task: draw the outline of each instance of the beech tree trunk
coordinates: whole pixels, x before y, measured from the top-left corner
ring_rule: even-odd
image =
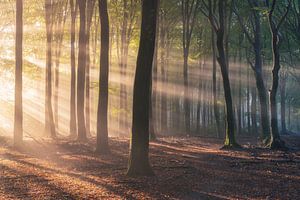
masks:
[[[86,69],[85,71],[86,63],[86,0],[80,0],[79,2],[80,20],[79,42],[78,64],[77,81],[77,111],[78,133],[78,140],[81,141],[85,141],[87,138],[86,134],[85,117],[84,107],[85,105],[85,97],[84,93],[85,85],[85,75]]]
[[[101,22],[101,42],[100,63],[99,86],[98,111],[97,112],[97,141],[96,152],[101,154],[105,154],[109,152],[108,137],[108,100],[109,66],[109,40],[110,42],[109,35],[109,20],[107,8],[107,0],[99,0],[100,24]]]
[[[149,159],[149,112],[151,93],[151,83],[154,51],[155,47],[156,27],[156,21],[158,2],[157,0],[142,0],[142,20],[140,41],[134,85],[133,104],[133,118],[131,142],[129,165],[127,176],[145,176],[154,174],[150,166]]]
[[[52,11],[52,4],[51,0],[45,0],[45,12],[46,32],[47,43],[46,48],[46,78],[45,91],[46,95],[45,100],[45,133],[53,138],[55,138],[56,137],[56,133],[53,114],[52,101],[52,26],[53,26],[51,13]]]
[[[76,137],[77,130],[76,113],[76,66],[75,45],[75,36],[76,38],[75,30],[76,32],[75,28],[76,24],[75,25],[76,20],[77,10],[77,4],[78,3],[74,4],[74,0],[70,0],[71,18],[71,60],[70,58],[71,66],[71,73],[70,100],[70,136],[74,138]]]
[[[15,52],[16,65],[15,74],[15,108],[14,113],[15,111],[14,118],[14,144],[15,146],[19,146],[22,142],[23,138],[23,116],[22,95],[22,84],[23,52],[23,0],[16,0],[16,31]]]

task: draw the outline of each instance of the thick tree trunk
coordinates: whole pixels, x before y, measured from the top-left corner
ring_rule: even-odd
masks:
[[[22,96],[22,84],[23,52],[23,0],[17,0],[16,3],[16,31],[15,52],[16,65],[15,74],[15,108],[14,113],[15,111],[14,118],[14,144],[15,146],[19,146],[22,142],[23,138],[23,110],[22,101],[23,103]]]
[[[77,131],[76,112],[76,63],[75,58],[76,60],[75,51],[75,36],[76,38],[75,28],[76,24],[75,24],[77,12],[77,3],[75,6],[74,1],[75,0],[70,0],[71,14],[71,61],[71,73],[70,100],[70,136],[75,139]]]
[[[86,134],[85,117],[84,107],[85,105],[85,94],[84,96],[85,83],[86,51],[86,0],[81,0],[77,3],[79,3],[80,17],[80,22],[79,41],[79,45],[78,62],[77,83],[77,111],[78,133],[78,140],[81,141],[85,141],[87,138]]]
[[[109,153],[108,138],[108,118],[107,120],[108,112],[108,81],[109,73],[109,21],[107,7],[107,0],[99,0],[100,24],[101,22],[101,47],[100,60],[99,91],[98,107],[97,118],[97,144],[96,151],[99,153]]]
[[[149,161],[149,110],[151,94],[151,84],[153,60],[153,57],[155,45],[156,18],[157,12],[157,8],[158,4],[157,0],[142,0],[142,21],[140,41],[135,78],[134,86],[133,107],[133,122],[132,129],[131,146],[129,162],[129,166],[128,170],[127,175],[132,176],[138,176],[153,175],[153,172],[150,166]]]

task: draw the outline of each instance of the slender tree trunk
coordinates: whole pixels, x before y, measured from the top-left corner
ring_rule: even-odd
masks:
[[[260,103],[260,112],[261,124],[263,140],[264,144],[268,144],[270,140],[270,133],[271,133],[270,129],[269,108],[268,100],[268,96],[264,81],[262,67],[262,60],[261,39],[261,25],[260,18],[256,18],[255,23],[256,31],[254,36],[255,38],[254,48],[255,54],[255,61],[254,72],[258,94],[259,99]]]
[[[247,126],[248,134],[250,134],[251,130],[251,116],[250,111],[251,113],[250,108],[250,81],[249,70],[247,67]]]
[[[251,110],[251,119],[252,127],[252,131],[255,135],[258,132],[257,127],[257,117],[256,119],[257,113],[257,103],[256,105],[257,97],[256,88],[254,87],[251,88],[252,92],[250,93],[252,93]]]
[[[156,20],[157,10],[158,3],[157,0],[142,0],[142,22],[140,39],[140,43],[138,55],[134,86],[133,107],[133,122],[132,129],[131,146],[129,162],[129,166],[128,170],[127,175],[132,176],[138,176],[153,175],[153,172],[150,166],[148,157],[149,151],[149,110],[151,94],[151,82],[153,62],[153,57],[155,45]]]
[[[76,35],[75,31],[76,23],[75,25],[76,20],[77,10],[77,4],[78,3],[74,4],[74,0],[70,0],[71,14],[71,60],[70,58],[71,66],[71,73],[70,100],[70,136],[74,138],[76,137],[77,130],[76,113],[76,66],[75,45],[75,39]]]
[[[271,28],[272,36],[272,44],[273,60],[272,81],[272,87],[270,93],[270,97],[271,117],[271,141],[270,146],[272,149],[285,148],[285,144],[284,143],[281,139],[279,133],[278,122],[278,118],[277,103],[276,98],[278,89],[279,81],[279,72],[281,67],[280,64],[280,55],[278,41],[279,43],[278,34],[279,34],[277,29]]]
[[[109,21],[107,7],[107,0],[99,0],[100,24],[101,22],[101,47],[100,60],[99,91],[98,107],[97,118],[97,144],[96,151],[99,153],[109,153],[108,138],[108,94],[109,60]]]
[[[156,140],[155,123],[155,119],[157,118],[154,118],[156,113],[155,111],[156,109],[156,103],[157,85],[158,66],[158,59],[159,37],[159,29],[160,19],[159,21],[160,15],[158,10],[156,25],[157,23],[156,30],[155,49],[154,53],[153,68],[153,73],[151,82],[152,88],[152,96],[150,104],[149,128],[150,134],[150,140],[154,141]],[[158,0],[158,9],[160,6],[160,0]]]
[[[226,63],[226,59],[224,45],[223,40],[224,42],[222,31],[217,33],[217,47],[219,54],[218,61],[221,69],[221,73],[223,78],[223,84],[225,97],[226,107],[226,132],[225,147],[234,147],[238,146],[238,145],[235,139],[234,117],[234,113],[232,104],[232,100],[230,83],[229,79],[228,68]]]
[[[15,146],[19,146],[22,142],[23,138],[23,118],[22,87],[23,83],[22,79],[23,57],[23,0],[16,0],[16,31],[15,52],[16,65],[15,74],[15,101],[14,128],[14,144]]]
[[[166,78],[166,37],[165,18],[164,14],[162,12],[161,20],[161,24],[162,24],[160,33],[160,37],[161,41],[160,40],[162,50],[161,51],[161,85],[163,86],[167,85]],[[163,91],[162,89],[161,94],[161,131],[164,133],[167,127],[167,95],[164,89]]]
[[[95,0],[87,0],[87,4],[86,15],[87,20],[86,25],[87,23],[86,32],[86,63],[85,68],[86,72],[85,77],[86,75],[85,94],[85,103],[86,129],[86,134],[89,135],[90,135],[90,123],[91,99],[91,90],[90,79],[91,75],[90,70],[91,66],[90,65],[90,35],[92,23],[93,14],[94,12]]]
[[[78,133],[78,139],[79,141],[83,141],[87,139],[86,133],[85,116],[84,108],[85,104],[85,97],[84,93],[85,85],[85,75],[86,69],[85,71],[86,63],[86,0],[81,0],[77,3],[79,3],[80,17],[80,22],[79,41],[79,45],[78,62],[77,83],[77,111]]]
[[[238,127],[237,125],[238,134],[241,135],[242,131],[242,53],[241,46],[239,46],[239,78],[238,95],[238,108],[237,112],[238,118]],[[241,43],[241,40],[240,41]]]
[[[217,68],[216,51],[215,34],[212,29],[212,45],[213,69],[213,89],[213,98],[214,110],[214,114],[216,122],[217,130],[217,137],[220,138],[221,131],[220,122],[219,108],[218,104],[217,89]]]
[[[280,89],[280,94],[281,100],[280,98],[281,112],[281,132],[282,134],[286,134],[287,133],[286,122],[286,78],[284,74],[281,80]]]
[[[45,11],[46,31],[47,38],[46,57],[46,79],[45,90],[46,94],[45,101],[45,130],[46,134],[51,136],[52,138],[56,138],[56,133],[53,114],[52,101],[52,26],[53,26],[51,13],[52,11],[52,4],[51,0],[45,0]]]

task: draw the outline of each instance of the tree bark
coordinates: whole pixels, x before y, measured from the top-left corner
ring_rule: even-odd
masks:
[[[15,52],[16,65],[15,74],[15,108],[14,113],[15,111],[14,118],[14,144],[15,146],[19,146],[22,142],[23,138],[23,110],[22,101],[23,103],[22,96],[22,87],[23,83],[22,79],[23,57],[23,0],[16,0],[16,31]]]
[[[71,76],[70,95],[70,136],[73,138],[77,137],[76,136],[77,131],[76,112],[76,66],[75,45],[75,41],[76,33],[75,33],[77,10],[77,1],[74,5],[74,0],[70,0],[71,18],[71,56],[70,60],[71,64]]]
[[[87,138],[86,134],[85,115],[84,109],[85,103],[85,97],[84,93],[85,85],[85,75],[86,69],[85,71],[86,63],[86,0],[80,0],[79,2],[80,20],[79,42],[78,64],[77,79],[77,111],[78,133],[78,140],[81,141],[85,141]]]
[[[138,54],[137,63],[134,86],[133,107],[133,120],[132,129],[131,146],[129,162],[129,166],[127,174],[129,176],[145,176],[154,174],[150,166],[149,161],[149,110],[151,94],[151,84],[153,61],[153,57],[155,45],[155,40],[157,8],[158,4],[157,0],[142,0],[142,20],[140,40],[139,50]]]
[[[47,41],[46,50],[46,78],[45,91],[46,95],[45,100],[45,133],[53,138],[55,138],[56,137],[56,133],[53,114],[52,101],[52,27],[53,25],[51,13],[52,11],[52,4],[51,0],[45,0],[45,12],[46,32]]]
[[[86,134],[89,135],[90,135],[90,122],[91,100],[90,77],[91,73],[90,58],[90,35],[92,23],[93,14],[94,12],[95,0],[87,0],[86,17],[87,18],[86,23],[86,64],[85,68],[86,72],[85,76],[86,78],[85,91],[85,103],[86,129]]]
[[[101,43],[100,64],[99,87],[98,109],[97,114],[97,143],[96,152],[104,154],[109,152],[108,137],[108,118],[107,120],[108,114],[108,95],[109,61],[109,21],[107,7],[107,0],[99,0],[100,24],[101,22]]]

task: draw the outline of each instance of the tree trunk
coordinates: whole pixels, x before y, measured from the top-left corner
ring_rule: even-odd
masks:
[[[93,14],[94,12],[95,0],[88,0],[87,3],[86,15],[87,19],[86,24],[87,24],[86,31],[86,63],[85,68],[86,72],[85,76],[86,78],[85,91],[85,107],[86,125],[86,134],[89,135],[90,135],[90,119],[91,103],[90,76],[90,67],[91,69],[90,62],[90,35],[92,23]]]
[[[284,74],[281,80],[280,89],[280,95],[281,99],[280,103],[281,107],[281,132],[282,134],[286,134],[287,133],[286,122],[286,78]]]
[[[81,141],[85,141],[87,138],[86,134],[85,117],[84,107],[85,105],[85,97],[84,93],[85,85],[85,75],[86,69],[85,71],[86,63],[86,0],[81,0],[77,3],[79,3],[80,17],[80,22],[79,41],[79,45],[78,62],[77,83],[77,111],[78,133],[78,140]]]
[[[47,37],[46,58],[46,79],[45,90],[46,94],[45,101],[45,130],[46,134],[51,136],[53,138],[57,137],[56,136],[55,126],[54,121],[52,103],[52,26],[53,26],[51,13],[52,11],[52,4],[51,0],[45,0],[45,12],[46,32]]]
[[[160,21],[159,19],[160,15],[158,11],[156,22],[157,26],[156,27],[156,32],[155,47],[153,63],[153,71],[151,83],[152,89],[152,96],[150,104],[149,122],[150,140],[154,141],[157,139],[156,136],[155,127],[156,129],[155,122],[155,117],[154,119],[156,112],[156,103],[157,85],[158,66],[158,59],[159,37],[159,27]],[[158,9],[160,6],[160,0],[158,0]]]
[[[271,28],[272,32],[272,43],[273,61],[272,80],[272,87],[270,93],[270,97],[271,117],[271,140],[270,147],[273,149],[278,149],[285,148],[285,144],[284,143],[281,139],[279,134],[278,121],[277,101],[276,100],[277,93],[279,82],[279,72],[281,67],[280,64],[280,55],[278,41],[279,43],[278,34],[279,34],[277,29]]]
[[[217,71],[216,48],[215,38],[215,34],[212,29],[212,44],[213,68],[213,88],[213,98],[214,110],[214,114],[216,122],[217,130],[217,137],[220,138],[221,131],[220,122],[220,118],[218,102],[217,91]]]
[[[184,49],[184,64],[183,68],[184,80],[184,101],[185,125],[186,134],[189,134],[190,132],[190,108],[189,91],[188,73],[188,61],[189,51],[188,49]],[[189,48],[188,46],[187,48]]]
[[[108,114],[108,94],[109,60],[109,21],[107,7],[107,0],[99,0],[100,24],[101,22],[101,47],[100,60],[99,91],[98,107],[97,118],[97,144],[96,151],[99,153],[109,153],[108,138],[108,122],[107,118]]]
[[[70,136],[75,139],[77,131],[76,112],[76,63],[75,58],[76,60],[75,51],[75,39],[76,35],[75,31],[76,23],[75,25],[76,20],[77,10],[77,2],[74,6],[74,0],[70,0],[71,14],[71,82],[70,91],[71,89],[70,96]]]
[[[15,108],[14,113],[15,111],[14,118],[14,144],[15,146],[19,146],[22,142],[23,138],[23,120],[22,89],[23,82],[22,79],[23,57],[23,0],[17,0],[16,3],[16,26],[15,57],[16,61],[15,78]]]
[[[217,47],[219,55],[218,60],[221,70],[221,75],[222,73],[224,92],[225,96],[226,110],[226,129],[225,142],[224,146],[225,148],[229,147],[237,147],[239,146],[236,141],[235,139],[234,118],[234,113],[232,104],[232,100],[230,83],[229,79],[228,68],[226,63],[226,59],[224,45],[224,32],[220,30],[217,34]]]
[[[134,86],[133,107],[133,120],[132,129],[131,146],[129,162],[129,166],[127,174],[129,176],[138,176],[153,175],[153,172],[150,166],[149,161],[149,110],[151,94],[151,84],[153,60],[153,57],[155,45],[156,19],[157,11],[157,7],[158,3],[157,0],[142,0],[142,23],[141,28],[140,43],[137,61],[137,66],[136,70]]]
[[[252,128],[252,132],[253,134],[257,134],[257,116],[256,118],[257,114],[257,106],[256,102],[257,98],[256,88],[254,87],[251,88],[252,92],[250,93],[252,93],[251,110],[251,118]]]

